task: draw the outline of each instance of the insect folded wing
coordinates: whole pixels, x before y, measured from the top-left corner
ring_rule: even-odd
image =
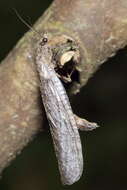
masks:
[[[77,126],[76,123],[70,104],[65,90],[61,82],[57,76],[56,73],[53,68],[52,68],[48,65],[44,65],[39,69],[41,84],[41,92],[44,105],[47,116],[49,122],[55,150],[57,159],[58,159],[58,164],[61,176],[62,183],[70,185],[77,181],[80,177],[82,173],[83,167],[83,161],[81,144]],[[45,72],[45,71],[49,74],[47,78],[47,76]]]

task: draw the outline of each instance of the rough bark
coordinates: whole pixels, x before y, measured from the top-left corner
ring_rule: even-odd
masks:
[[[86,84],[87,81],[96,70],[107,58],[111,56],[119,49],[123,47],[127,44],[127,0],[95,0],[97,1],[89,0],[55,0],[52,4],[41,18],[36,23],[34,27],[39,33],[43,33],[45,31],[49,33],[51,39],[55,36],[59,36],[63,34],[71,37],[78,43],[80,47],[81,61],[79,65],[80,71],[80,86],[74,86],[75,91],[82,86]],[[23,37],[9,54],[3,61],[0,66],[0,171],[2,171],[8,164],[22,149],[43,126],[43,119],[46,117],[42,109],[42,104],[40,96],[38,75],[34,59],[34,46],[36,45],[37,39],[34,32],[30,31]]]

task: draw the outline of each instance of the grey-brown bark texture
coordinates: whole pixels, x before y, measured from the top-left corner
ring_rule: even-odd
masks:
[[[82,86],[85,85],[89,77],[95,72],[99,65],[103,63],[107,58],[111,56],[119,49],[123,47],[127,44],[127,0],[95,0],[97,1],[89,0],[55,0],[52,4],[41,18],[37,22],[35,25],[36,30],[42,33],[45,31],[49,33],[52,39],[63,34],[71,37],[78,43],[80,47],[81,61],[79,65],[80,71],[80,87],[75,86],[75,91]],[[37,74],[34,53],[34,47],[36,44],[35,33],[30,31],[22,38],[6,58],[5,58],[0,66],[0,171],[2,171],[8,164],[22,149],[39,130],[43,128],[43,118],[46,116],[42,112],[42,105],[40,97],[38,73]]]

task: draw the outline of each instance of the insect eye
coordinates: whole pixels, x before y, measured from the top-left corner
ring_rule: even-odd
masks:
[[[46,43],[48,42],[48,38],[44,37],[46,38],[43,38],[43,42]]]
[[[45,37],[41,40],[40,45],[43,46],[48,42],[48,38]]]

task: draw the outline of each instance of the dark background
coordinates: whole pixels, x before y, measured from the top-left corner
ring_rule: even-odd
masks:
[[[89,120],[97,122],[101,127],[94,131],[86,133],[82,132],[80,133],[83,147],[84,161],[84,173],[80,180],[72,186],[62,186],[60,182],[58,169],[51,138],[49,130],[40,134],[31,142],[8,168],[4,170],[3,174],[0,181],[0,190],[49,190],[53,189],[58,190],[66,189],[73,190],[81,189],[90,190],[108,190],[112,189],[125,190],[127,189],[127,143],[127,92],[127,49],[124,49],[119,51],[116,56],[108,60],[108,62],[104,63],[84,88],[82,88],[81,93],[73,97],[71,102],[75,113]],[[49,0],[26,0],[0,0],[0,60],[2,60],[16,43],[18,40],[28,29],[17,17],[12,9],[14,7],[25,20],[33,24],[35,21],[49,5],[53,1]]]

